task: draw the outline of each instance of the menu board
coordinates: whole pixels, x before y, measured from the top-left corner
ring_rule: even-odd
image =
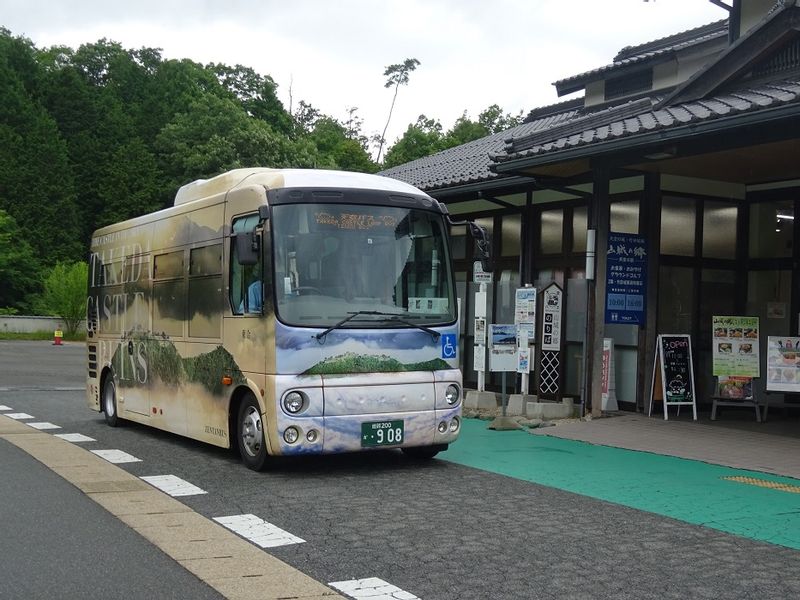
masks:
[[[800,392],[800,337],[789,337],[769,336],[767,342],[767,380],[766,387],[767,391],[784,392]]]
[[[658,335],[654,365],[654,374],[651,387],[650,415],[655,400],[661,400],[663,404],[664,418],[668,419],[667,406],[692,405],[694,418],[697,419],[696,403],[690,335]]]
[[[742,316],[712,316],[712,345],[713,375],[721,376],[760,377],[759,344],[759,318]]]

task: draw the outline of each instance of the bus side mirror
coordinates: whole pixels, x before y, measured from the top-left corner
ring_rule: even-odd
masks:
[[[248,266],[257,264],[259,259],[259,239],[254,231],[236,233],[233,237],[237,256],[237,262],[241,265]]]
[[[258,209],[259,219],[262,223],[270,219],[270,205],[262,205]]]

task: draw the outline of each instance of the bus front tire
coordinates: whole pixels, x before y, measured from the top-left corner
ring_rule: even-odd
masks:
[[[438,445],[402,448],[401,449],[405,456],[411,459],[418,460],[429,460],[435,457],[439,452],[447,450],[448,446],[447,444],[440,444]]]
[[[121,420],[118,416],[117,410],[116,391],[113,375],[109,374],[105,379],[103,387],[102,406],[106,423],[111,427],[116,427],[120,424]]]
[[[243,462],[248,468],[257,471],[263,470],[266,466],[268,457],[264,434],[263,421],[256,398],[252,393],[248,393],[240,405],[237,422],[237,438],[240,455]]]

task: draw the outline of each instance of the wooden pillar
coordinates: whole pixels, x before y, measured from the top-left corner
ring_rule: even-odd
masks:
[[[637,409],[649,414],[650,406],[650,389],[652,381],[655,350],[658,332],[657,328],[660,250],[661,202],[660,173],[647,173],[644,177],[644,195],[640,210],[640,232],[647,241],[648,252],[646,302],[646,323],[644,329],[640,329],[638,366],[637,371]]]
[[[589,285],[588,292],[589,296],[587,316],[589,323],[587,330],[587,356],[588,384],[587,397],[591,405],[591,415],[597,417],[602,415],[601,395],[602,361],[605,317],[605,300],[607,284],[606,275],[607,252],[610,226],[610,173],[607,167],[597,164],[593,169],[593,196],[590,206],[589,224],[591,228],[596,230],[595,257],[596,255],[594,285]]]

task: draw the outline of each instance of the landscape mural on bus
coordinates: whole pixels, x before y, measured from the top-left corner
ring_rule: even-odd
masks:
[[[275,330],[276,360],[277,373],[319,375],[327,375],[355,373],[375,373],[448,370],[458,368],[457,351],[457,325],[436,328],[439,337],[416,328],[400,329],[353,329],[345,328],[332,330],[321,339],[317,339],[318,331],[311,331],[307,328],[293,327],[277,322]],[[445,343],[452,346],[445,349]]]

